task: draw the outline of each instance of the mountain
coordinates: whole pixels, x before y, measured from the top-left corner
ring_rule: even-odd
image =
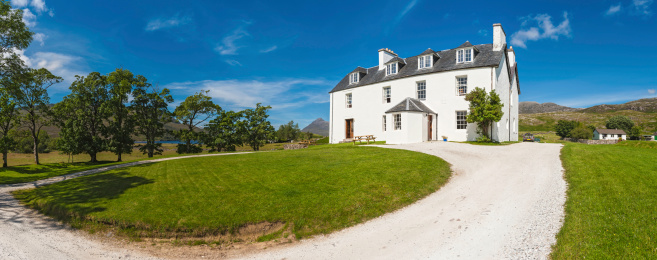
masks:
[[[530,101],[525,101],[523,102],[519,102],[519,114],[532,114],[537,113],[560,112],[568,112],[582,110],[579,108],[572,108],[564,106],[549,102],[545,103],[541,103]]]
[[[311,132],[311,133],[323,136],[328,136],[329,134],[329,128],[330,126],[329,121],[326,121],[321,118],[318,118],[310,124],[301,130],[303,132]]]
[[[581,112],[595,113],[610,112],[618,111],[623,110],[631,110],[641,112],[657,112],[657,98],[647,98],[645,99],[641,99],[621,104],[614,105],[610,105],[604,104],[591,107],[582,110]]]

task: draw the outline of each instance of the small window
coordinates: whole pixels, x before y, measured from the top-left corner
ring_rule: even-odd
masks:
[[[387,65],[386,66],[386,77],[387,75],[396,74],[397,72],[397,63],[392,63]]]
[[[383,90],[383,103],[391,103],[391,87],[384,87]]]
[[[603,136],[602,134],[603,138],[607,138],[607,134],[603,134]]]
[[[350,84],[357,83],[359,80],[359,73],[354,73],[350,74]]]
[[[616,136],[613,134],[611,134],[610,137],[613,138]]]
[[[346,107],[348,108],[352,108],[352,95],[353,94],[349,93],[347,94],[346,95]]]
[[[419,63],[418,61],[419,69],[427,68],[431,67],[432,61],[432,55],[425,55],[427,56],[423,56],[419,57]]]
[[[463,76],[465,77],[458,77],[456,78],[457,84],[457,95],[462,96],[466,95],[467,93],[467,76]]]
[[[426,98],[426,82],[424,81],[420,82],[417,82],[417,98],[421,100],[425,100]]]
[[[457,129],[466,129],[467,127],[467,122],[466,118],[467,114],[467,111],[456,111],[456,121]]]
[[[384,114],[382,117],[382,128],[384,132],[387,130],[386,123],[386,117]]]
[[[456,62],[459,63],[468,62],[472,62],[473,56],[473,49],[469,48],[471,49],[463,49],[457,50],[456,55]]]
[[[457,50],[457,63],[462,63],[464,59],[464,50],[460,49],[462,50]]]
[[[466,49],[465,51],[464,49],[465,54],[465,58],[464,61],[467,62],[471,62],[472,60],[472,51],[474,50],[470,49]]]
[[[401,130],[401,114],[395,114],[393,115],[394,117],[394,130]]]

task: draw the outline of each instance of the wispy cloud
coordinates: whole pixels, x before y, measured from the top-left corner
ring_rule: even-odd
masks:
[[[386,28],[385,33],[387,36],[391,30],[395,28],[404,17],[407,14],[415,7],[418,1],[419,0],[411,0],[404,8],[401,12],[397,14],[397,15],[391,24],[387,27]]]
[[[577,107],[581,108],[586,107],[603,104],[612,104],[644,98],[654,97],[655,89],[643,89],[645,90],[625,91],[605,94],[593,95],[588,94],[580,96],[571,97],[566,99],[556,100],[555,103],[566,106],[573,107]]]
[[[616,4],[618,5],[612,5],[605,13],[606,16],[610,16],[619,13],[621,10],[621,3]]]
[[[172,83],[162,87],[171,89],[175,89],[177,93],[191,94],[203,90],[210,90],[209,95],[218,101],[221,106],[236,110],[254,107],[258,103],[265,105],[271,105],[273,110],[278,110],[286,108],[299,107],[314,103],[325,103],[329,102],[327,93],[333,83],[322,79],[292,79],[266,80],[208,80],[189,82]]]
[[[279,47],[275,45],[273,46],[272,46],[268,48],[264,49],[259,52],[263,53],[268,53],[273,51],[277,49]]]
[[[55,85],[48,91],[54,93],[67,91],[69,86],[75,79],[75,75],[87,75],[88,68],[82,58],[75,56],[52,52],[37,52],[29,56],[25,55],[23,50],[16,50],[16,53],[20,55],[23,60],[28,67],[37,68],[46,68],[54,75],[62,77],[65,80],[61,83]]]
[[[246,26],[250,25],[252,22],[243,21],[242,24],[235,29],[229,34],[225,36],[222,40],[220,45],[214,49],[221,55],[237,55],[238,53],[237,51],[241,46],[236,45],[236,41],[250,35],[246,30]]]
[[[571,29],[569,21],[568,13],[564,11],[563,16],[564,20],[559,25],[555,26],[553,25],[551,16],[547,14],[541,14],[534,16],[529,16],[522,18],[522,27],[525,28],[516,32],[512,35],[511,44],[515,45],[522,48],[527,48],[526,43],[528,41],[537,41],[541,39],[548,39],[558,40],[560,36],[571,37]],[[530,27],[528,25],[536,25]]]
[[[41,33],[35,33],[33,36],[33,40],[39,42],[40,46],[44,46],[44,42],[47,37],[45,34]]]
[[[653,4],[653,0],[633,0],[631,5],[629,6],[632,8],[633,14],[643,16],[650,16],[652,15],[652,11],[650,7]]]
[[[172,28],[177,27],[188,24],[192,21],[191,17],[187,16],[181,16],[179,13],[169,18],[159,18],[153,19],[149,21],[145,28],[146,31],[154,31],[162,29]]]
[[[487,36],[488,36],[488,30],[484,29],[482,29],[478,31],[478,33],[479,35],[484,37]]]
[[[21,11],[23,11],[23,17],[22,19],[25,25],[31,28],[33,28],[37,24],[36,22],[37,16],[33,13],[27,8],[25,8]]]
[[[230,60],[225,60],[225,62],[232,66],[242,66],[242,65],[239,61],[235,60],[232,60],[228,59]]]
[[[31,7],[38,13],[40,14],[45,12],[49,14],[51,17],[54,16],[54,11],[46,6],[46,4],[44,0],[12,0],[11,3],[14,8],[18,8]]]

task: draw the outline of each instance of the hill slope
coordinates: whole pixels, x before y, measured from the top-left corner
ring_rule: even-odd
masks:
[[[523,102],[519,102],[519,114],[532,114],[536,113],[559,112],[564,112],[577,111],[581,108],[574,108],[563,106],[553,103],[549,102],[545,103],[540,103],[532,101],[525,101]]]
[[[330,125],[329,121],[326,121],[321,118],[318,118],[310,124],[301,130],[303,132],[311,132],[311,133],[323,136],[328,136],[329,134],[329,129]]]
[[[625,110],[630,110],[644,112],[657,112],[657,98],[647,98],[628,102],[623,104],[611,105],[604,104],[591,107],[582,110],[582,112],[594,113],[609,112]]]

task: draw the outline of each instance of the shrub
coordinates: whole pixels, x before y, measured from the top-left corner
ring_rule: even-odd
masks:
[[[578,121],[559,120],[555,126],[555,130],[557,135],[563,138],[571,137],[571,133],[576,127],[580,126],[581,123],[577,122]]]
[[[14,149],[14,152],[19,153],[23,153],[28,154],[33,153],[33,149],[34,145],[31,135],[28,131],[23,130],[16,133],[15,139],[17,143]],[[50,136],[43,130],[41,130],[39,136],[38,153],[48,153],[51,151],[52,147],[51,148],[52,143],[50,140]]]
[[[475,139],[477,140],[475,141],[480,142],[492,142],[492,140],[488,137],[485,135],[481,135]]]
[[[593,134],[588,127],[584,127],[580,126],[571,131],[570,136],[571,138],[582,139],[591,139],[593,135]]]
[[[632,129],[628,132],[628,136],[630,140],[640,140],[641,138],[641,128],[638,126],[636,125],[631,128]]]

